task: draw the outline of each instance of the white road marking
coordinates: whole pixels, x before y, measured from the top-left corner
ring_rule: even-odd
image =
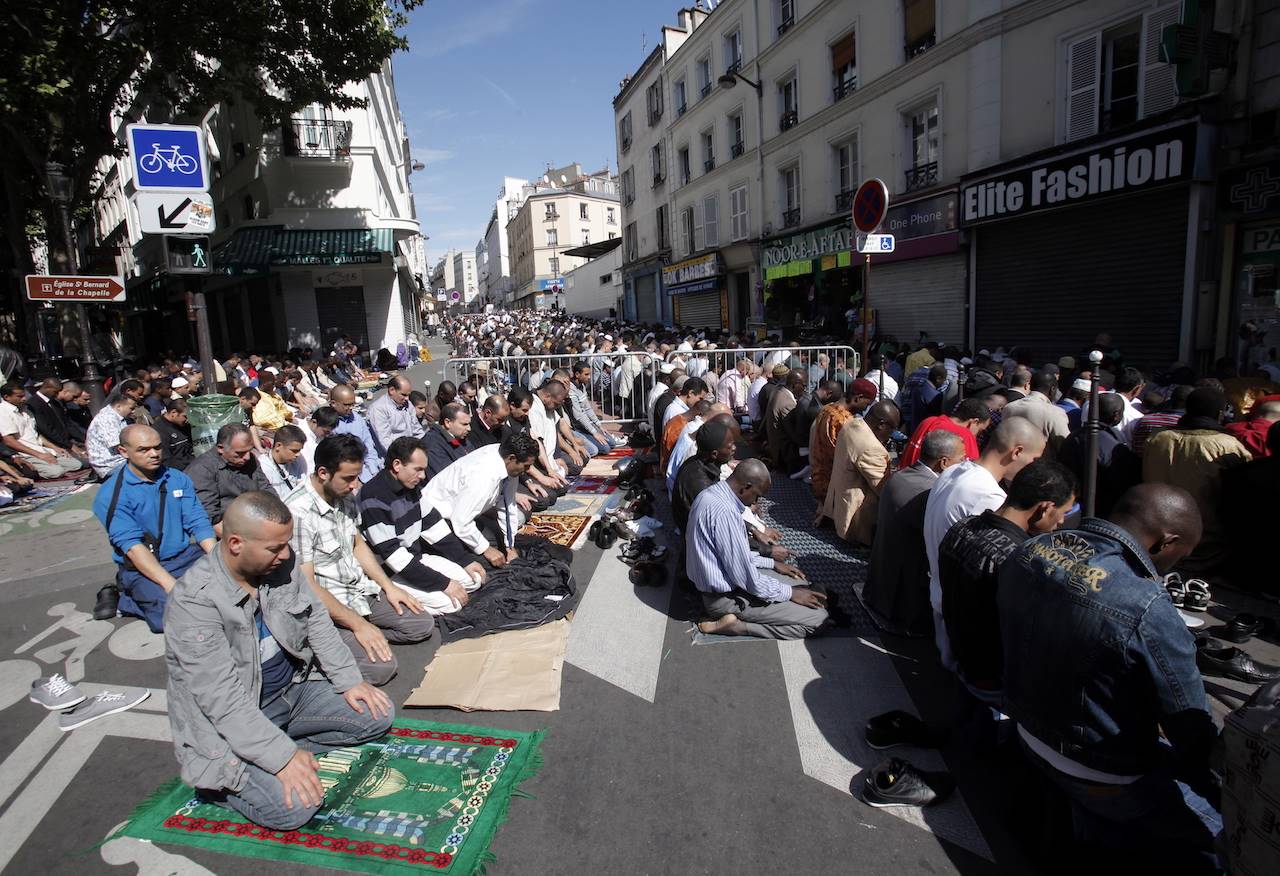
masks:
[[[848,794],[853,777],[887,759],[888,754],[868,747],[862,735],[867,718],[894,709],[915,710],[909,695],[882,648],[871,648],[854,638],[832,637],[779,643],[779,653],[804,774]],[[925,809],[899,807],[881,810],[991,860],[992,855],[958,789],[945,801]],[[926,772],[947,769],[939,752],[904,747],[898,754]]]
[[[103,844],[100,848],[100,855],[104,862],[117,866],[136,865],[138,876],[214,876],[213,872],[185,857],[164,850],[149,841],[130,837],[119,837]],[[111,836],[128,822],[122,822],[111,829],[106,835]]]

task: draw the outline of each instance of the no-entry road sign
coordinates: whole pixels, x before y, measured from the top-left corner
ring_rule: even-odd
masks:
[[[852,210],[852,223],[857,230],[867,234],[875,232],[883,221],[889,202],[889,196],[886,184],[878,178],[873,178],[862,183],[857,190],[853,199]]]
[[[114,302],[126,300],[126,291],[122,278],[113,276],[35,275],[27,275],[25,279],[28,299],[38,301],[77,302]]]

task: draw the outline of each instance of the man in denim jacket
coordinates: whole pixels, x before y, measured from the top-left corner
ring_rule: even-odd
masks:
[[[1196,661],[1194,639],[1162,586],[1162,575],[1194,549],[1202,533],[1196,502],[1184,489],[1146,483],[1128,490],[1116,503],[1109,520],[1087,519],[1079,528],[1031,538],[1002,568],[997,601],[1004,638],[1004,679],[1008,710],[1016,722],[1026,756],[1071,798],[1079,837],[1095,844],[1159,849],[1162,854],[1180,854],[1180,872],[1215,871],[1212,840],[1221,830],[1221,817],[1209,801],[1218,799],[1208,768],[1209,751],[1217,735]]]
[[[252,490],[236,498],[223,513],[223,540],[188,570],[169,595],[164,618],[171,730],[183,780],[197,789],[204,799],[232,808],[255,823],[274,830],[294,830],[309,821],[324,800],[313,753],[360,744],[384,736],[392,720],[392,706],[385,694],[363,681],[350,650],[343,643],[322,603],[295,567],[290,542],[294,524],[289,509],[274,493]]]

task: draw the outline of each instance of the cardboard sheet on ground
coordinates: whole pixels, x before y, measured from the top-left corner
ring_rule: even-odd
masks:
[[[448,643],[438,649],[421,684],[413,691],[405,703],[405,707],[448,707],[466,711],[555,711],[559,709],[563,663],[569,630],[569,620],[559,620],[532,629],[511,631]]]

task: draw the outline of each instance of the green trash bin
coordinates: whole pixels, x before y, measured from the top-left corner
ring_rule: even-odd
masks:
[[[243,422],[244,418],[237,396],[214,394],[188,398],[188,421],[192,431],[193,452],[198,455],[215,445],[217,432],[224,425]]]

